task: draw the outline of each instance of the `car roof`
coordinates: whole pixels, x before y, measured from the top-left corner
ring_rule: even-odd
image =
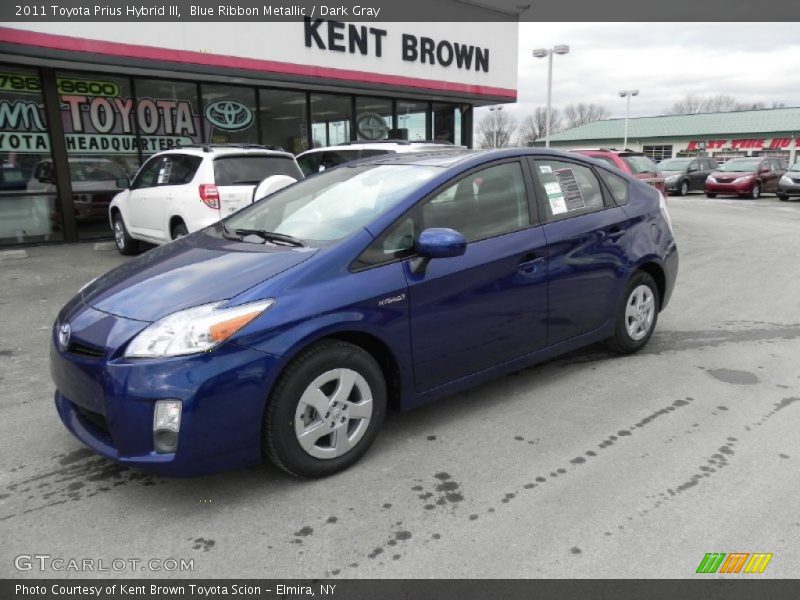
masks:
[[[281,156],[291,158],[295,158],[292,153],[263,146],[251,145],[246,144],[238,145],[233,144],[221,146],[212,145],[195,145],[178,147],[156,153],[156,155],[182,154],[203,157],[215,157],[227,155],[238,155],[247,154],[271,156]]]
[[[462,164],[477,165],[493,160],[521,156],[547,156],[557,158],[561,157],[575,160],[575,155],[563,151],[546,148],[518,147],[520,148],[490,149],[477,149],[455,148],[447,150],[380,155],[361,159],[346,164],[351,165],[375,164],[374,165],[394,164],[430,166],[448,168]],[[590,158],[582,156],[581,160],[594,163]]]

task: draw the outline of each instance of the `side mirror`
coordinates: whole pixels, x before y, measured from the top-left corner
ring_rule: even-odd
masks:
[[[414,274],[422,273],[431,259],[448,258],[460,256],[466,252],[467,241],[462,234],[452,229],[446,228],[428,228],[421,232],[416,244],[416,251],[418,258],[412,262],[411,269]]]
[[[128,189],[130,186],[130,181],[127,177],[123,177],[116,180],[116,187],[120,189]]]
[[[464,254],[466,250],[467,241],[462,234],[452,229],[446,228],[430,228],[424,230],[420,235],[416,245],[417,255],[430,259],[437,258],[447,258],[460,256]]]
[[[771,172],[771,169],[768,167],[763,167],[760,169],[760,173],[767,173]]]

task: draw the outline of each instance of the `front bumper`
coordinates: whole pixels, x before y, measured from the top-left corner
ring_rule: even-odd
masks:
[[[781,182],[779,184],[779,188],[778,193],[787,195],[792,196],[800,196],[800,183],[796,183],[788,184]]]
[[[705,185],[705,191],[708,192],[720,194],[732,194],[736,195],[743,194],[747,194],[752,191],[755,182],[751,180],[747,182],[736,184],[732,183],[706,182]]]
[[[256,464],[261,461],[261,430],[264,407],[280,363],[280,358],[229,343],[209,353],[164,359],[123,359],[107,348],[104,357],[95,357],[59,349],[54,335],[51,345],[51,374],[56,386],[55,402],[60,418],[69,431],[95,452],[121,464],[171,476],[192,476]],[[153,414],[156,401],[164,399],[181,400],[183,409],[177,449],[174,453],[160,454],[155,451],[153,437]],[[79,319],[71,322],[81,344],[90,344],[91,328],[81,330]],[[132,322],[89,309],[100,321]],[[146,323],[135,322],[140,330]],[[95,324],[94,330],[106,329]]]

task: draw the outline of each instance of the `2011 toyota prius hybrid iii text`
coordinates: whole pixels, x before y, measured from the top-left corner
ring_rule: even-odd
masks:
[[[86,285],[59,313],[52,333],[51,364],[56,406],[65,426],[92,450],[120,463],[179,477],[254,464],[266,457],[292,474],[309,477],[328,475],[354,464],[376,439],[388,404],[408,409],[584,345],[604,340],[621,353],[635,352],[647,343],[674,287],[679,257],[664,199],[658,190],[591,159],[548,150],[520,149],[478,152],[459,151],[377,157],[331,169],[290,186],[213,225],[140,256]]]

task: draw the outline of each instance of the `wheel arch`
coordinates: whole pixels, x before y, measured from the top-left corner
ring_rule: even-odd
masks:
[[[653,260],[646,260],[638,265],[632,272],[631,275],[632,277],[636,272],[641,271],[648,273],[652,277],[656,284],[659,295],[659,312],[662,308],[663,302],[666,292],[666,275],[662,266],[657,262]]]
[[[186,226],[188,231],[188,226],[185,219],[179,214],[173,214],[168,221],[168,233],[171,240],[172,238],[172,233],[174,229],[178,224],[182,223]]]

